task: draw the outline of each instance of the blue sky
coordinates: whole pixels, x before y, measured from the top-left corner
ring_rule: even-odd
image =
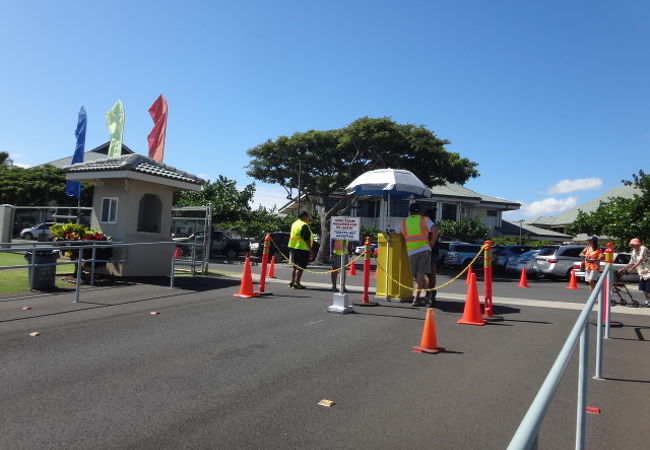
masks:
[[[146,110],[161,92],[168,99],[169,113],[165,163],[212,180],[221,174],[243,185],[254,181],[245,175],[246,150],[266,140],[301,130],[339,128],[362,116],[389,116],[398,122],[421,124],[453,143],[447,148],[479,163],[480,177],[465,185],[481,193],[525,203],[510,219],[552,214],[597,197],[641,169],[648,171],[650,83],[650,3],[642,1],[452,1],[425,0],[385,1],[197,1],[119,1],[105,2],[39,0],[4,4],[0,18],[0,124],[0,151],[8,151],[17,164],[34,165],[72,154],[78,109],[83,104],[88,112],[87,150],[109,140],[103,114],[120,98],[126,110],[125,143],[137,152],[146,154],[146,137],[153,125]],[[258,184],[257,201],[266,206],[285,203],[283,188]]]

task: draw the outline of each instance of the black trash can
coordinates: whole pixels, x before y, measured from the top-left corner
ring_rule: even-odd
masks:
[[[33,290],[44,290],[53,289],[55,285],[56,265],[48,265],[46,266],[35,266],[29,267],[29,287]],[[59,256],[59,251],[55,250],[37,250],[35,253],[34,264],[55,264]],[[32,252],[26,252],[25,257],[28,263],[32,263]]]

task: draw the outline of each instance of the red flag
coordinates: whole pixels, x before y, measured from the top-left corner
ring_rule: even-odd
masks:
[[[163,161],[166,128],[167,116],[167,104],[163,95],[160,95],[148,110],[149,113],[155,125],[147,137],[149,150],[148,153],[149,158],[159,162]]]

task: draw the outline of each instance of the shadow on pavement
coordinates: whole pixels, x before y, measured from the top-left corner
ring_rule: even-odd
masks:
[[[228,287],[239,286],[241,282],[233,278],[213,276],[184,276],[180,277],[175,277],[174,284],[174,288],[194,291],[199,292],[223,288]],[[151,278],[141,278],[125,280],[133,285],[148,285],[165,287],[169,287],[170,282],[168,277],[153,277]]]

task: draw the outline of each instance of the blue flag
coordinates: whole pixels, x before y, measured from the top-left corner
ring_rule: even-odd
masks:
[[[74,154],[72,160],[72,164],[83,162],[84,157],[85,141],[87,118],[86,112],[83,106],[79,110],[77,127],[75,133],[77,140]],[[65,193],[69,196],[79,199],[81,194],[81,183],[76,181],[66,181]]]

